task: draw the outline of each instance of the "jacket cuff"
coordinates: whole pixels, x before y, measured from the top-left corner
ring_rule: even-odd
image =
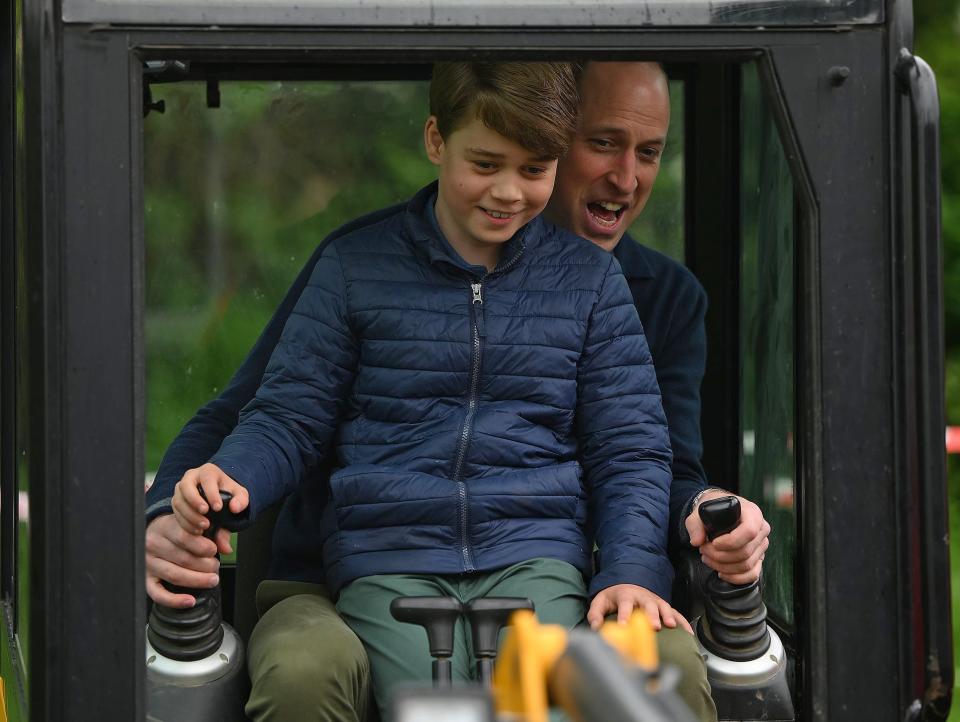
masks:
[[[633,584],[644,588],[656,594],[666,601],[670,603],[674,571],[673,566],[666,557],[652,560],[652,567],[641,563],[619,564],[596,574],[591,581],[588,590],[588,594],[591,599],[598,593],[604,589],[619,584]]]
[[[685,522],[689,515],[693,513],[694,508],[705,493],[712,491],[720,491],[726,493],[731,493],[719,487],[713,486],[707,486],[702,488],[688,500],[684,506],[679,523],[678,533],[680,541],[686,545],[690,546],[690,538],[686,528]]]
[[[163,515],[173,513],[172,506],[172,497],[168,497],[155,502],[148,507],[145,512],[145,524],[148,525],[156,518]]]

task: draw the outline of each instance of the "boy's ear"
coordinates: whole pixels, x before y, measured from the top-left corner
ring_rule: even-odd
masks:
[[[424,143],[427,156],[430,161],[435,165],[439,165],[441,161],[444,148],[444,141],[439,129],[436,116],[430,115],[426,121],[424,129]]]

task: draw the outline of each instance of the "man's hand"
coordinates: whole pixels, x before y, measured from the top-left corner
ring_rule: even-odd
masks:
[[[230,532],[226,529],[219,529],[214,540],[186,532],[172,515],[166,514],[156,518],[147,526],[145,542],[146,552],[146,592],[155,602],[168,607],[185,608],[195,606],[195,597],[185,594],[174,594],[162,586],[161,580],[180,586],[199,589],[213,588],[218,582],[219,561],[215,555],[218,550],[222,553],[231,553]]]
[[[653,628],[658,632],[664,625],[674,629],[678,624],[692,634],[693,630],[688,622],[683,616],[657,595],[642,587],[630,584],[619,584],[604,589],[594,597],[587,614],[587,620],[593,630],[598,630],[608,614],[617,613],[618,622],[622,624],[627,623],[634,609],[638,608],[644,610]]]
[[[184,530],[191,534],[200,535],[209,527],[209,521],[205,516],[209,507],[218,512],[223,506],[219,491],[229,492],[233,497],[229,503],[230,512],[237,514],[244,510],[249,502],[249,496],[245,488],[235,481],[214,464],[208,463],[198,468],[188,470],[177,484],[171,504],[177,521]],[[202,497],[199,489],[203,490]]]
[[[723,490],[710,490],[702,496],[685,521],[691,545],[698,548],[705,564],[717,571],[721,579],[733,584],[751,583],[759,578],[765,553],[769,545],[770,526],[755,503],[738,496],[741,508],[740,524],[729,533],[717,537],[712,541],[707,540],[706,531],[698,512],[700,504],[713,499],[731,495]]]

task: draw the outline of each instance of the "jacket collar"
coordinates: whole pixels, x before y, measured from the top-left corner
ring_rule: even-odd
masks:
[[[642,246],[635,241],[629,234],[624,234],[614,250],[614,255],[620,263],[624,274],[627,279],[651,279],[655,277],[654,271]]]
[[[415,249],[425,257],[431,265],[440,265],[454,268],[479,278],[487,274],[486,268],[469,264],[461,258],[444,236],[436,223],[433,211],[429,206],[435,200],[438,190],[438,182],[434,181],[416,193],[407,205],[403,219],[404,228]],[[514,266],[524,254],[530,242],[538,238],[543,232],[542,219],[538,216],[521,228],[504,246],[499,264],[493,273]]]

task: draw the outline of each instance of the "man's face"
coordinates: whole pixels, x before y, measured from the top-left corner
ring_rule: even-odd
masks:
[[[500,245],[510,239],[520,228],[543,210],[552,192],[557,165],[557,159],[542,158],[475,119],[442,138],[432,115],[425,126],[425,141],[428,157],[439,169],[439,188],[436,209],[438,222],[451,244],[470,263],[489,265],[496,262]]]
[[[594,242],[610,252],[645,206],[658,173],[670,119],[670,108],[667,79],[657,64],[632,62],[616,63],[592,62],[587,65],[581,80],[581,116],[578,130],[569,151],[559,162],[555,188],[546,212],[552,221]]]

